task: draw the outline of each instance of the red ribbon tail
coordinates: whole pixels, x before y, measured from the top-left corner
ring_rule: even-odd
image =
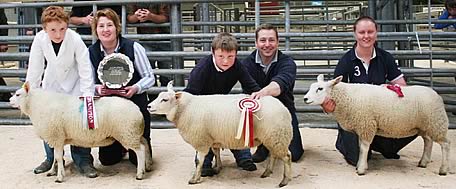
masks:
[[[249,122],[249,131],[250,129],[249,136],[249,146],[252,147],[254,146],[254,129],[253,118],[253,114],[252,109],[248,109]]]

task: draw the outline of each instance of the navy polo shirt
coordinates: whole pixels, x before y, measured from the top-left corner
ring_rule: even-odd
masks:
[[[380,48],[375,47],[376,56],[370,60],[367,73],[362,61],[355,56],[355,48],[353,48],[346,53],[339,61],[337,65],[334,73],[335,77],[343,75],[343,82],[352,83],[362,83],[378,85],[384,84],[395,80],[404,77],[402,73],[399,69],[392,55],[386,51]]]
[[[236,57],[234,65],[225,71],[221,72],[216,69],[215,64],[213,60],[212,55],[208,55],[200,60],[196,66],[192,70],[190,74],[187,86],[184,90],[185,91],[195,95],[227,94],[231,91],[234,86],[238,81],[241,85],[245,92],[249,94],[253,92],[258,91],[261,89],[255,81],[249,74],[247,70],[240,62]]]

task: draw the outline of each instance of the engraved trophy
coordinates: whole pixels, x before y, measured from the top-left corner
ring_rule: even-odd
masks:
[[[127,93],[124,89],[133,76],[134,69],[133,64],[129,58],[125,55],[120,53],[114,53],[105,57],[100,63],[97,70],[98,76],[99,79],[104,86],[106,95],[121,95]]]

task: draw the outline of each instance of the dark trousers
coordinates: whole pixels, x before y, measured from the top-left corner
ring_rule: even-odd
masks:
[[[233,154],[235,158],[237,165],[240,166],[243,162],[244,161],[248,160],[252,160],[252,156],[249,148],[247,149],[235,150],[231,149],[231,151]],[[214,155],[214,154],[211,148],[208,153],[205,157],[203,163],[203,167],[212,167],[212,162]],[[195,162],[197,162],[197,154],[195,157]]]
[[[108,146],[102,147],[99,148],[99,159],[102,165],[112,165],[117,163],[121,161],[123,157],[123,151],[125,150],[121,144],[116,140],[114,143]],[[150,152],[151,150],[151,145],[150,141],[151,139],[150,135],[151,133],[150,124],[151,118],[150,114],[147,110],[147,99],[145,93],[140,95],[135,95],[130,99],[139,107],[142,114],[144,118],[144,130],[143,137],[147,140]],[[129,149],[129,159],[133,164],[137,165],[137,158],[135,152]]]
[[[376,135],[373,140],[370,146],[369,154],[371,149],[380,153],[387,158],[394,158],[396,159],[400,157],[396,154],[404,147],[415,139],[418,135],[413,136],[404,138],[389,138],[378,136]],[[342,154],[349,164],[356,166],[359,156],[359,145],[358,136],[354,133],[347,131],[343,130],[339,125],[337,138],[336,143],[336,147],[339,151]]]

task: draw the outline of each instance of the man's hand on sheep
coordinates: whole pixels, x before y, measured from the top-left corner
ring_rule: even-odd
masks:
[[[259,91],[255,92],[254,91],[251,95],[251,99],[255,99],[257,100],[261,98],[261,97],[268,96],[278,96],[281,94],[281,90],[280,86],[277,82],[273,81],[271,83]]]

